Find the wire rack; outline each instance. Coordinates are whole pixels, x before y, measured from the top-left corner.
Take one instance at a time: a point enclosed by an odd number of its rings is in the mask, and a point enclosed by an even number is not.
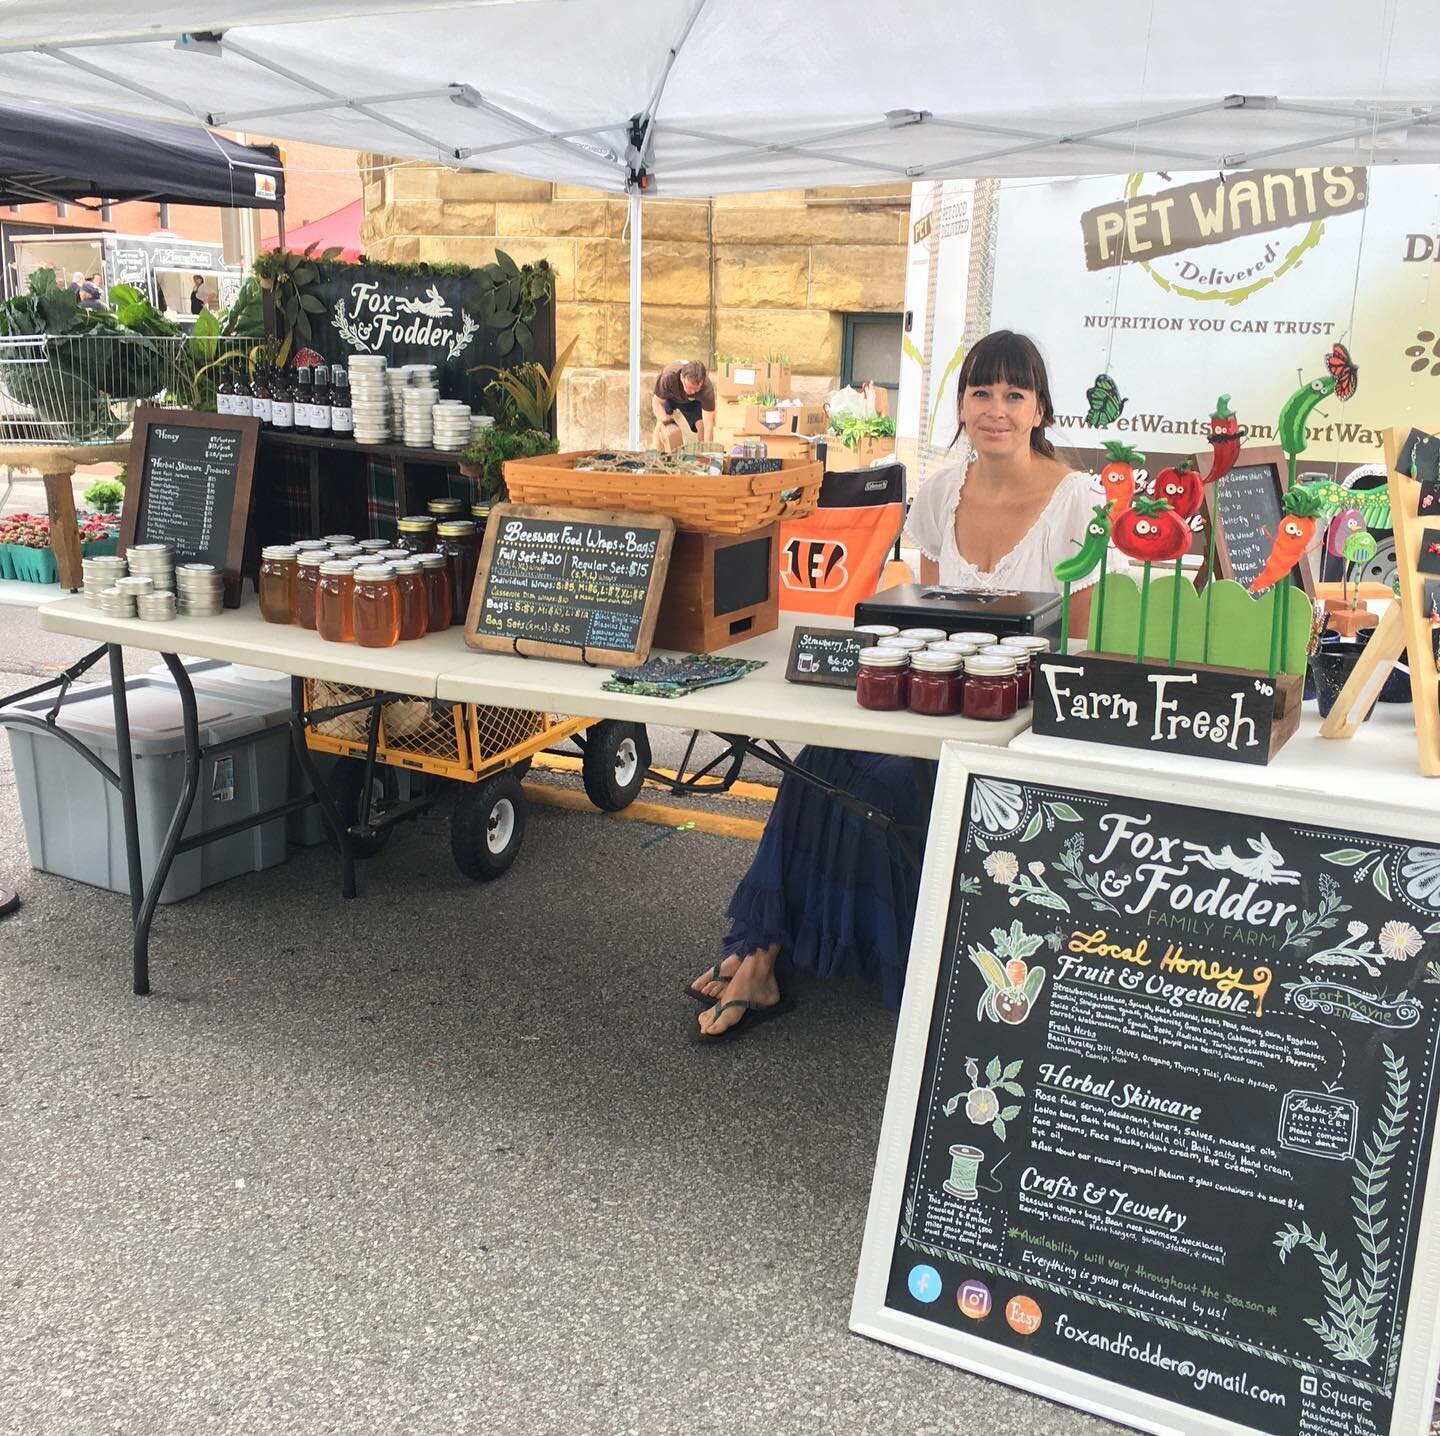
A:
[[[256,340],[231,337],[194,340],[185,336],[150,336],[135,334],[38,335],[0,336],[0,444],[63,445],[116,442],[131,424],[136,406],[143,402],[176,407],[211,407],[217,379],[227,364],[242,369]]]

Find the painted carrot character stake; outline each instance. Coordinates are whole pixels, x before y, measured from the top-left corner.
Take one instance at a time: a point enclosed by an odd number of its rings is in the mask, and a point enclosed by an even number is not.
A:
[[[1108,517],[1113,521],[1117,515],[1129,507],[1136,488],[1135,466],[1145,464],[1146,456],[1133,448],[1118,441],[1107,441],[1104,446],[1108,461],[1100,470],[1100,482],[1106,497]]]
[[[1108,550],[1111,531],[1106,504],[1095,505],[1092,519],[1087,525],[1085,537],[1077,553],[1055,565],[1053,573],[1062,584],[1062,600],[1060,649],[1061,655],[1068,654],[1070,594],[1072,582],[1089,575],[1098,565],[1101,569],[1101,590],[1096,620],[1096,648],[1102,648],[1104,559]]]
[[[1138,628],[1137,661],[1143,661],[1145,655],[1146,629],[1152,563],[1178,560],[1188,549],[1192,538],[1188,526],[1164,499],[1141,496],[1134,499],[1130,507],[1115,520],[1113,533],[1116,546],[1129,557],[1142,562],[1142,585]]]
[[[1251,584],[1249,591],[1254,594],[1262,593],[1278,584],[1282,585],[1272,609],[1272,629],[1269,674],[1273,680],[1278,670],[1287,666],[1288,612],[1291,585],[1287,576],[1316,540],[1317,521],[1323,512],[1323,502],[1317,493],[1303,486],[1295,486],[1284,497],[1284,515],[1272,539],[1272,548],[1262,569]]]

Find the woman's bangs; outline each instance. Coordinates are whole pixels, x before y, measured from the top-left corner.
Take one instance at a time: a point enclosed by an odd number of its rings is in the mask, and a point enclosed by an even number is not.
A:
[[[980,341],[971,352],[972,363],[964,367],[970,371],[963,376],[963,385],[969,388],[1003,386],[1015,387],[1039,394],[1044,388],[1043,374],[1035,347],[1013,332],[991,334]]]

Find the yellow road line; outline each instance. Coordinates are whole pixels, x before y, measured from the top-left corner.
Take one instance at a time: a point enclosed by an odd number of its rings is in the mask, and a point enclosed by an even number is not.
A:
[[[526,782],[523,786],[527,799],[535,804],[675,828],[683,824],[710,834],[758,841],[764,830],[764,822],[703,811],[695,808],[663,805],[638,801],[618,812],[601,815],[583,792]]]
[[[579,772],[582,767],[582,759],[566,754],[539,753],[533,760],[534,767],[566,772]],[[738,780],[728,791],[725,796],[773,802],[777,789],[771,786]],[[658,767],[655,771],[672,780],[678,775],[673,770]],[[669,792],[666,785],[647,779],[646,786]]]

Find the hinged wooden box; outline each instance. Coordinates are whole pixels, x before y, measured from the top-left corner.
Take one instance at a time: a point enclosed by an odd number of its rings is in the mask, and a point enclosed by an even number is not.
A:
[[[776,629],[778,625],[778,551],[780,527],[778,523],[741,535],[719,535],[681,531],[676,533],[653,639],[654,646],[684,652],[711,652]]]

